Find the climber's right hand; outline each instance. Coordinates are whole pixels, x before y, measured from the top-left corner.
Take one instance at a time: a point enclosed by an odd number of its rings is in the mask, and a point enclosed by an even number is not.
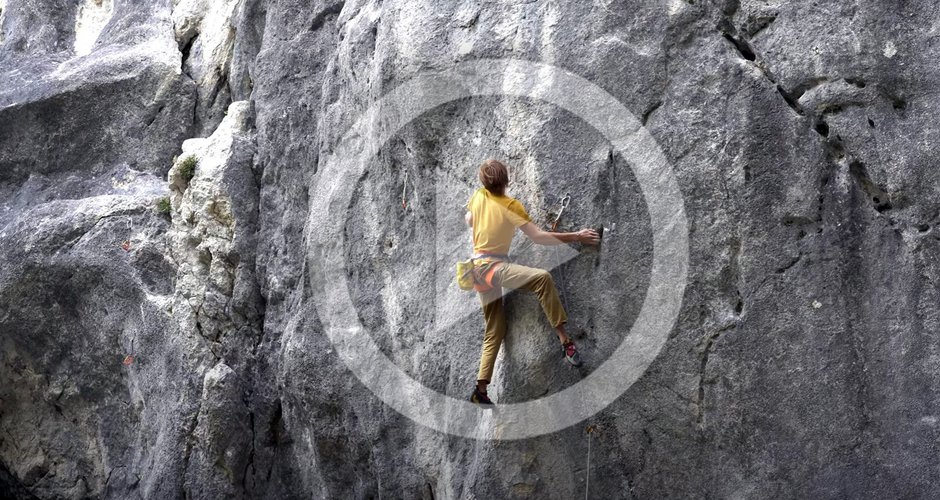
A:
[[[579,241],[586,244],[592,245],[596,245],[600,243],[600,236],[595,230],[591,229],[582,229],[576,233]]]

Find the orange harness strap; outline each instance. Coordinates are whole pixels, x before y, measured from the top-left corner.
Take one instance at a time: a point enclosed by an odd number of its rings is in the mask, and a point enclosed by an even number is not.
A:
[[[495,288],[492,282],[495,271],[502,262],[497,262],[492,264],[483,276],[481,276],[475,272],[475,277],[476,277],[474,285],[474,290],[482,293],[487,292]],[[479,283],[480,280],[484,283]]]

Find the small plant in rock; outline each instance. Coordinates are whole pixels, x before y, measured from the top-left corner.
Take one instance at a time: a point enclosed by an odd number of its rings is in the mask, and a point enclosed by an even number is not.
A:
[[[156,206],[158,213],[163,214],[170,214],[171,208],[170,200],[168,196],[164,196],[156,202]]]
[[[194,177],[196,168],[198,164],[198,158],[194,155],[189,155],[182,160],[179,167],[179,172],[182,178],[187,182],[188,182]]]

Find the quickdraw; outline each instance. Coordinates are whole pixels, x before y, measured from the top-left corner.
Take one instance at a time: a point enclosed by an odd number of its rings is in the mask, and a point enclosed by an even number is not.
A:
[[[550,232],[556,232],[562,216],[564,212],[570,204],[571,198],[569,193],[565,193],[560,200],[560,207],[555,218],[550,225]],[[533,244],[532,240],[527,239],[520,244],[519,243],[517,250],[512,254],[524,254]]]
[[[566,193],[561,199],[561,206],[555,219],[552,223],[551,228],[551,232],[557,232],[557,228],[560,221],[563,213],[570,203],[571,197],[569,193]]]
[[[403,210],[407,210],[407,201],[406,194],[407,188],[408,172],[406,171],[405,173],[401,197],[401,202]]]

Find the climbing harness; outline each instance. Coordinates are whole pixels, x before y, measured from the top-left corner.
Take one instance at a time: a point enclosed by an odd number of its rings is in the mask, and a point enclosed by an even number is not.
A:
[[[460,288],[467,291],[472,290],[482,293],[487,292],[497,287],[492,281],[496,270],[502,262],[509,261],[509,256],[504,254],[488,254],[484,253],[464,261],[457,262],[457,280]],[[495,262],[486,262],[478,266],[475,261],[485,258],[495,259]]]
[[[488,263],[485,270],[481,271],[474,266],[474,272],[475,282],[473,288],[476,292],[483,293],[488,292],[494,289],[493,279],[495,272],[499,265],[498,263]]]

